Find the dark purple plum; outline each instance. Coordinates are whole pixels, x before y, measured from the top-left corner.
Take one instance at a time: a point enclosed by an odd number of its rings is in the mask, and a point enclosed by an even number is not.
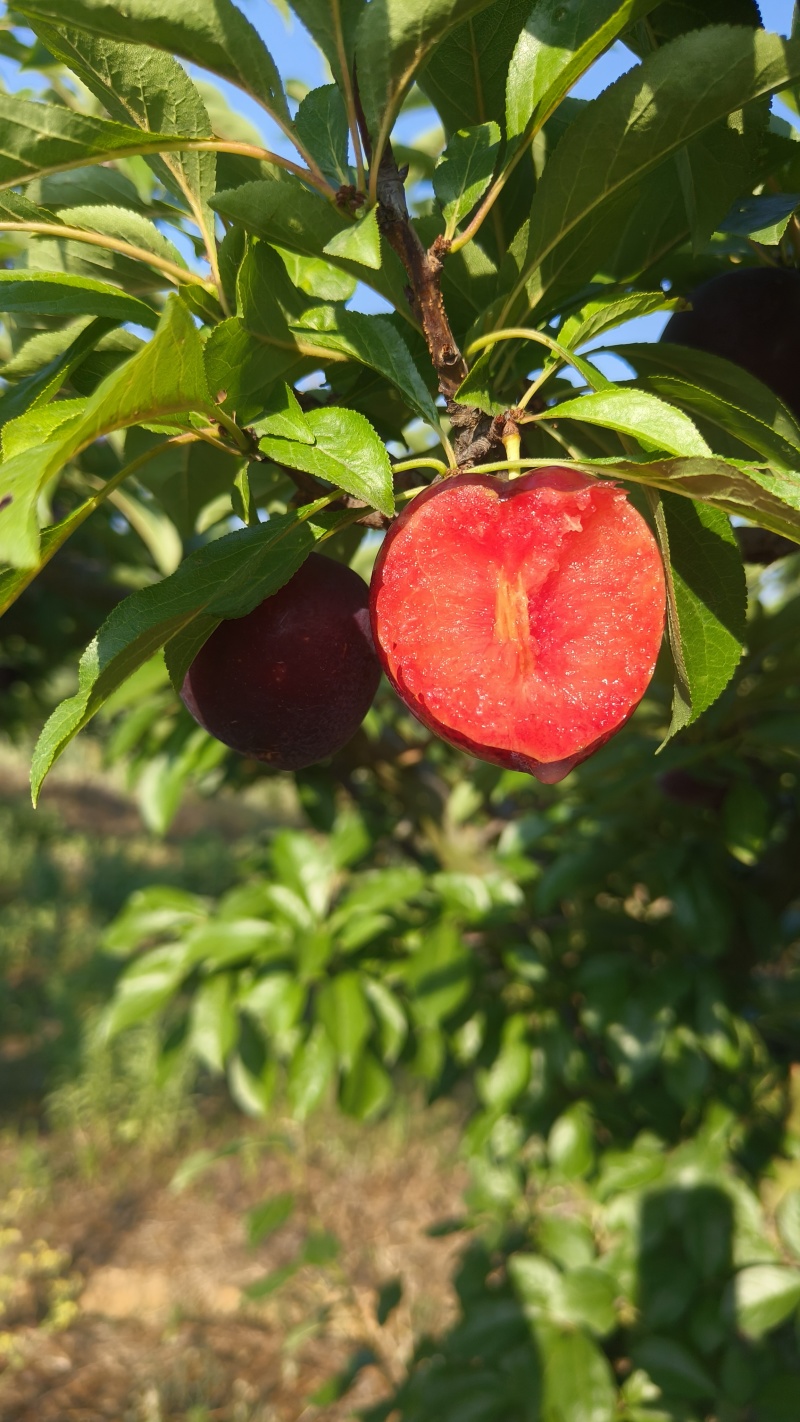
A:
[[[194,719],[214,737],[235,750],[282,770],[299,770],[332,754],[348,742],[361,724],[374,698],[382,672],[370,634],[368,587],[352,569],[323,556],[312,554],[287,584],[244,617],[222,622],[197,654],[184,680],[181,697]]]
[[[740,366],[767,386],[800,418],[800,272],[792,269],[759,267],[732,269],[704,283],[691,294],[692,310],[674,313],[660,339],[722,357]]]

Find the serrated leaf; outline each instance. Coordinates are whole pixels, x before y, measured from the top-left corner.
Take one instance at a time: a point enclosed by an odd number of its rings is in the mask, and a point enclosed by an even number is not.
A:
[[[348,162],[348,123],[347,114],[341,92],[334,83],[311,90],[300,104],[294,123],[295,128],[303,144],[312,155],[327,178],[337,187],[353,182]]]
[[[112,40],[154,47],[166,51],[212,71],[247,91],[277,117],[288,122],[288,109],[278,73],[273,60],[256,30],[231,0],[192,0],[188,5],[182,0],[23,0],[18,9],[27,16],[61,26],[71,25]]]
[[[188,271],[188,265],[176,246],[165,237],[154,224],[141,214],[108,204],[101,206],[81,206],[58,210],[56,218],[67,226],[114,237],[163,258]]]
[[[117,687],[166,643],[201,617],[241,617],[286,583],[327,530],[310,521],[322,505],[318,502],[299,512],[273,517],[267,524],[234,532],[192,553],[168,579],[135,592],[115,608],[80,661],[78,694],[61,703],[46,723],[35,749],[31,775],[34,801],[51,766],[74,736],[85,726]]]
[[[331,483],[390,516],[394,510],[391,465],[384,445],[367,419],[358,412],[335,407],[310,411],[306,416],[306,422],[316,441],[313,446],[266,436],[259,441],[259,449],[278,463],[310,473]]]
[[[636,20],[655,7],[657,0],[582,0],[567,0],[556,5],[550,0],[536,0],[517,42],[509,69],[506,103],[506,126],[509,139],[537,132],[577,80],[604,50]]]
[[[315,444],[315,437],[291,387],[284,382],[278,382],[265,405],[264,412],[259,420],[253,427],[258,435],[272,435],[280,438],[311,445]]]
[[[728,214],[719,224],[719,231],[747,236],[760,243],[767,245],[777,245],[781,240],[794,213],[800,205],[800,193],[761,193],[737,201]]]
[[[373,207],[354,223],[334,235],[325,245],[322,250],[328,256],[347,260],[377,271],[380,267],[382,260],[380,235],[377,219],[377,207]]]
[[[391,130],[397,113],[416,73],[451,29],[485,8],[488,0],[370,0],[359,18],[356,37],[356,58],[360,95],[376,155],[380,154]]]
[[[757,0],[663,0],[651,13],[649,19],[649,29],[656,44],[663,44],[691,30],[717,24],[761,26],[762,22]],[[637,44],[637,30],[625,36],[625,43],[638,55],[650,52],[649,47]]]
[[[88,163],[101,163],[128,153],[159,152],[159,145],[168,146],[175,135],[152,134],[145,137],[140,130],[115,121],[78,113],[65,107],[25,99],[17,95],[0,94],[0,135],[3,141],[0,156],[0,188],[7,188],[39,176]]]
[[[779,90],[800,75],[800,42],[744,28],[713,27],[692,32],[651,55],[586,107],[571,124],[546,167],[534,197],[529,228],[514,250],[520,275],[498,318],[503,325],[532,307],[559,299],[557,294],[600,271],[607,252],[617,246],[620,226],[636,203],[638,183],[681,147],[749,102]],[[709,71],[716,75],[713,86],[706,82]]]
[[[58,272],[46,273],[21,269],[10,271],[0,271],[0,304],[5,312],[43,316],[69,316],[80,315],[103,316],[115,322],[130,322],[152,328],[158,324],[158,313],[143,301],[128,295],[117,287],[89,278]]]
[[[70,327],[60,328],[58,333],[57,352],[25,378],[7,388],[0,400],[0,428],[26,412],[50,401],[70,375],[94,349],[103,336],[115,326],[115,320],[107,318],[97,318],[81,328],[70,342]],[[3,368],[3,376],[7,379],[13,362]],[[66,345],[59,339],[66,332]]]
[[[297,183],[253,182],[232,190],[217,193],[211,206],[224,217],[240,224],[248,231],[276,245],[306,257],[319,258],[330,241],[342,232],[352,232],[352,225],[335,207]],[[393,304],[400,314],[413,324],[404,291],[407,278],[399,261],[383,241],[380,268],[374,269],[340,255],[330,258],[335,264],[371,286]]]
[[[648,450],[659,450],[678,455],[702,457],[712,452],[691,420],[680,411],[653,396],[616,387],[560,403],[544,418],[570,418],[612,429],[635,438]]]
[[[492,4],[452,30],[438,46],[418,75],[419,85],[438,111],[448,133],[492,120],[504,124],[506,82],[511,59],[520,30],[530,12],[530,0],[495,0]]]
[[[214,409],[206,381],[201,340],[187,310],[177,297],[170,298],[156,333],[139,353],[105,379],[86,403],[81,419],[70,421],[63,435],[35,450],[30,450],[0,465],[0,560],[16,568],[34,565],[39,558],[39,534],[36,517],[36,504],[40,490],[72,457],[102,435],[127,426],[191,410],[212,414]]]
[[[792,413],[770,389],[741,368],[724,359],[668,342],[645,345],[634,344],[609,348],[615,353],[624,356],[654,392],[733,435],[744,444],[780,467],[788,470],[800,468],[800,426]]]
[[[291,327],[298,340],[311,340],[316,347],[342,353],[384,375],[404,396],[412,410],[428,423],[436,426],[438,418],[435,404],[401,335],[386,317],[339,309],[328,309],[306,311],[301,324]]]
[[[669,632],[676,672],[672,719],[667,739],[698,718],[722,693],[737,668],[743,652],[747,603],[747,590],[741,556],[727,517],[717,510],[663,493],[655,516],[667,574]]]
[[[197,89],[175,57],[141,46],[120,43],[81,31],[34,22],[38,33],[52,54],[61,59],[102,103],[112,117],[125,124],[132,123],[145,131],[205,139],[213,137],[210,119]],[[206,204],[216,187],[216,154],[210,153],[173,152],[149,157],[149,163],[166,184],[184,194],[205,238],[207,250],[213,252],[215,240],[213,216]],[[122,175],[114,174],[115,182],[122,182]]]
[[[456,131],[434,169],[433,186],[446,223],[445,236],[451,239],[462,220],[473,208],[488,188],[500,153],[501,137],[499,125],[492,121],[472,128]]]
[[[580,347],[604,332],[622,323],[659,311],[673,311],[678,305],[678,298],[671,298],[660,290],[652,292],[634,292],[627,294],[614,293],[606,297],[595,298],[565,320],[559,330],[558,339],[560,344],[572,350]]]

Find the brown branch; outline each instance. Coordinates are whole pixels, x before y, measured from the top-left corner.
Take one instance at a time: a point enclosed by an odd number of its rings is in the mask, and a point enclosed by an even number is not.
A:
[[[403,263],[409,279],[406,295],[414,315],[421,325],[442,394],[450,400],[468,373],[468,368],[452,333],[441,293],[442,258],[449,249],[449,242],[440,236],[427,251],[411,221],[407,205],[404,183],[405,174],[398,168],[391,144],[387,143],[380,159],[377,181],[378,208],[377,213],[380,230]],[[372,144],[358,90],[357,79],[354,75],[354,98],[365,153],[371,162]]]

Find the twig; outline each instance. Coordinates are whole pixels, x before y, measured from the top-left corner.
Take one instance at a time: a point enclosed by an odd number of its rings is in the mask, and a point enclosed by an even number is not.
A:
[[[450,245],[442,238],[437,238],[428,252],[410,221],[404,185],[404,176],[398,168],[391,144],[387,142],[380,155],[376,185],[379,228],[401,260],[410,279],[406,294],[413,313],[421,325],[442,394],[451,399],[468,373],[468,368],[453,335],[445,309],[440,287],[444,256]],[[372,143],[355,80],[354,97],[363,144],[368,159],[372,160]]]

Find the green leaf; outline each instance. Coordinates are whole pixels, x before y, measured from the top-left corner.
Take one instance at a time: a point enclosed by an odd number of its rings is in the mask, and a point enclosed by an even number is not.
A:
[[[489,186],[500,151],[500,129],[497,123],[492,121],[472,128],[459,130],[454,134],[437,163],[433,177],[434,192],[441,206],[446,225],[445,238],[452,238],[462,220],[478,202]]]
[[[352,183],[352,176],[348,162],[348,119],[342,94],[334,83],[311,90],[301,102],[295,120],[295,128],[306,149],[310,152],[324,174],[337,187]]]
[[[595,298],[565,320],[557,333],[559,344],[571,350],[577,349],[617,325],[661,310],[670,311],[678,307],[678,300],[669,298],[662,290],[651,292],[613,293],[608,296]]]
[[[248,1299],[255,1302],[268,1297],[279,1289],[293,1277],[301,1266],[303,1259],[298,1259],[271,1272],[242,1290],[243,1295]]]
[[[800,205],[800,193],[763,193],[738,200],[724,220],[719,225],[719,231],[750,237],[757,242],[767,245],[777,245],[781,240],[794,213]]]
[[[759,100],[729,115],[726,121],[713,125],[676,154],[675,160],[688,217],[693,253],[700,255],[737,197],[758,181],[769,116],[769,101]]]
[[[669,1395],[690,1400],[710,1398],[715,1395],[714,1382],[705,1368],[688,1348],[675,1340],[651,1334],[633,1345],[632,1354],[635,1363],[649,1374],[655,1383]]]
[[[97,318],[78,330],[73,340],[69,342],[69,332],[76,329],[74,325],[59,329],[59,337],[66,331],[67,344],[26,378],[7,388],[0,401],[0,428],[30,410],[46,404],[57,394],[63,384],[93,350],[105,334],[114,328],[114,318]],[[8,378],[9,368],[8,364],[2,371],[4,378]]]
[[[59,221],[71,227],[114,237],[139,247],[171,262],[189,272],[186,261],[175,245],[166,238],[150,220],[136,212],[107,204],[100,206],[80,206],[59,210],[56,215]]]
[[[141,46],[125,44],[61,26],[55,28],[36,22],[37,32],[51,53],[62,60],[102,103],[112,117],[124,124],[133,124],[145,131],[203,139],[212,138],[211,122],[199,93],[175,57]],[[214,219],[207,204],[216,187],[216,154],[210,153],[173,152],[149,157],[149,163],[163,182],[184,195],[203,233],[207,250],[213,252],[215,244]]]
[[[544,1370],[544,1403],[541,1422],[615,1422],[617,1393],[610,1365],[600,1348],[580,1331],[565,1331],[549,1327],[536,1329],[536,1340],[541,1352]]]
[[[770,1264],[759,1264],[740,1270],[733,1283],[733,1304],[737,1326],[747,1337],[758,1339],[781,1324],[800,1304],[800,1269]]]
[[[236,1040],[237,1032],[237,1021],[233,1003],[232,980],[230,975],[222,973],[210,978],[195,989],[192,1000],[190,1019],[189,1040],[191,1051],[213,1072],[223,1074],[226,1059]]]
[[[379,1022],[381,1042],[381,1053],[384,1063],[389,1066],[394,1065],[400,1055],[408,1034],[408,1024],[403,1006],[398,998],[386,984],[379,979],[365,976],[363,980],[365,993]]]
[[[311,445],[315,444],[315,437],[298,402],[293,389],[284,382],[278,382],[265,405],[263,415],[253,427],[258,435],[270,435],[300,443]]]
[[[449,31],[485,7],[488,0],[370,0],[357,23],[356,58],[360,95],[376,155],[380,155],[393,126],[395,117],[417,72]]]
[[[159,1015],[162,1009],[175,994],[191,965],[189,950],[185,944],[171,944],[153,950],[139,957],[124,973],[116,985],[112,999],[103,1022],[105,1034],[110,1039],[133,1025]]]
[[[616,387],[558,404],[543,418],[563,419],[567,417],[613,429],[623,434],[633,436],[647,450],[660,450],[677,455],[702,456],[712,453],[691,420],[680,411],[653,396]]]
[[[520,275],[499,317],[501,325],[548,299],[550,303],[602,268],[606,253],[618,246],[619,230],[637,201],[637,185],[655,168],[686,143],[750,101],[779,90],[800,75],[800,42],[788,42],[779,36],[742,28],[712,27],[686,35],[648,57],[586,107],[571,124],[546,167],[534,197],[529,227],[513,248]],[[706,83],[709,71],[715,74],[714,85]]]
[[[384,445],[366,418],[358,412],[334,407],[309,411],[305,422],[317,442],[312,446],[266,436],[259,441],[259,449],[277,462],[312,474],[331,483],[390,516],[394,511],[391,465]]]
[[[274,1231],[288,1221],[295,1209],[295,1196],[290,1192],[284,1192],[271,1197],[248,1211],[246,1217],[246,1229],[248,1242],[251,1247],[256,1247]]]
[[[360,974],[354,971],[338,974],[322,985],[317,996],[317,1016],[324,1026],[341,1064],[347,1073],[352,1070],[372,1029],[372,1019],[365,997]]]
[[[315,347],[342,353],[384,375],[402,394],[413,411],[429,424],[438,426],[438,417],[436,407],[402,336],[387,317],[340,309],[319,308],[304,312],[302,323],[293,326],[292,330],[299,342],[311,340]]]
[[[505,120],[505,93],[509,66],[519,32],[530,11],[530,0],[495,0],[492,4],[453,29],[437,47],[417,78],[420,86],[438,111],[448,133],[492,120],[502,125]]]
[[[7,188],[36,177],[85,164],[102,163],[129,153],[158,152],[160,145],[169,145],[176,135],[149,134],[146,138],[140,130],[117,122],[79,113],[61,106],[28,100],[16,95],[0,94],[0,133],[2,137],[2,152],[0,156],[0,188]]]
[[[336,1073],[336,1057],[334,1048],[322,1023],[316,1023],[306,1041],[296,1051],[291,1063],[288,1082],[288,1097],[292,1112],[297,1120],[304,1121],[313,1110],[323,1102],[329,1083]]]
[[[744,571],[736,539],[725,514],[701,504],[662,493],[656,520],[667,572],[668,624],[676,676],[672,721],[667,738],[697,719],[723,692],[741,660],[745,631],[747,591]]]
[[[734,436],[737,442],[769,459],[775,465],[789,471],[800,467],[800,425],[776,395],[747,372],[729,362],[689,348],[662,342],[657,344],[610,347],[613,352],[623,356],[640,374],[640,382],[659,396],[684,408],[707,428],[709,424]]]
[[[788,1192],[782,1199],[776,1212],[776,1222],[781,1240],[785,1247],[796,1257],[800,1260],[800,1189],[795,1189]]]
[[[472,982],[473,963],[457,929],[452,923],[443,920],[427,931],[420,947],[407,964],[404,975],[408,987],[412,1014],[423,1028],[435,1028],[453,1014],[469,994]]]
[[[115,608],[80,661],[78,693],[57,707],[43,729],[32,759],[32,787],[35,801],[47,772],[66,746],[100,708],[112,692],[163,645],[202,616],[221,618],[245,615],[289,580],[326,529],[309,521],[320,505],[308,505],[302,512],[273,517],[267,524],[234,532],[192,553],[171,576],[158,584],[138,590]]]
[[[650,13],[649,28],[656,43],[661,44],[691,30],[717,24],[760,26],[762,22],[758,7],[757,0],[665,0]],[[643,50],[637,43],[637,32],[633,31],[624,38],[627,45],[637,53],[649,53],[649,46]]]
[[[509,70],[506,109],[508,139],[537,132],[583,73],[624,30],[654,7],[656,0],[573,0],[554,5],[551,0],[536,0],[517,42]]]
[[[0,559],[14,567],[32,566],[39,560],[39,535],[36,517],[36,504],[40,490],[74,455],[101,436],[126,426],[189,410],[213,412],[205,376],[201,341],[187,310],[177,297],[170,298],[156,334],[138,354],[104,380],[87,402],[80,419],[71,420],[61,435],[57,433],[51,442],[0,465]]]
[[[491,1067],[477,1076],[478,1095],[486,1106],[499,1112],[507,1110],[527,1086],[531,1072],[531,1045],[526,1039],[527,1019],[521,1014],[511,1014],[504,1024],[500,1050]]]
[[[130,322],[152,328],[158,324],[158,313],[144,302],[107,283],[65,273],[22,270],[0,271],[0,307],[9,314],[33,314],[39,316],[102,316],[116,323]]]
[[[363,1121],[371,1120],[384,1108],[392,1094],[392,1083],[389,1075],[371,1052],[365,1050],[359,1057],[352,1069],[345,1075],[341,1089],[341,1104],[345,1113]]]
[[[609,1272],[597,1267],[585,1266],[572,1269],[563,1276],[560,1309],[565,1321],[584,1326],[601,1338],[614,1330],[617,1320],[615,1306],[618,1289],[614,1279]]]
[[[378,270],[382,262],[381,241],[377,218],[377,206],[369,210],[353,224],[336,233],[325,245],[322,250],[328,256],[347,260],[367,267],[373,270]]]
[[[305,257],[320,258],[331,239],[344,232],[351,233],[354,225],[331,204],[305,189],[299,182],[251,182],[232,190],[216,193],[212,205],[221,216],[240,224],[248,231],[276,245]],[[371,286],[393,304],[402,316],[413,323],[404,292],[407,279],[401,264],[382,239],[382,259],[378,270],[346,257],[334,255],[333,263]]]
[[[56,26],[71,25],[112,40],[154,47],[176,55],[213,72],[246,90],[278,118],[288,122],[288,108],[275,64],[258,33],[231,0],[191,0],[190,5],[181,0],[23,0],[17,8],[28,17],[52,22]]]
[[[585,1176],[591,1168],[594,1160],[594,1138],[591,1115],[581,1102],[567,1109],[554,1123],[548,1138],[548,1153],[552,1166],[561,1174],[571,1179]]]
[[[351,73],[355,44],[356,28],[359,16],[364,7],[365,0],[339,0],[335,5],[328,0],[292,0],[292,7],[322,51],[338,84],[342,87],[345,75]],[[344,73],[342,66],[343,58],[345,62]]]

